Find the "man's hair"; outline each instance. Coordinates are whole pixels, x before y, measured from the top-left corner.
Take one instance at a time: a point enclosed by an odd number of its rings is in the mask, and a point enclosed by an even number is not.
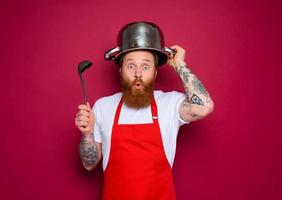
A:
[[[153,54],[154,60],[155,68],[157,68],[159,61],[159,59],[157,53],[154,52],[154,51],[146,50],[149,52]],[[126,54],[125,52],[124,54],[120,56],[119,60],[117,62],[118,66],[121,67],[123,63],[124,58]]]

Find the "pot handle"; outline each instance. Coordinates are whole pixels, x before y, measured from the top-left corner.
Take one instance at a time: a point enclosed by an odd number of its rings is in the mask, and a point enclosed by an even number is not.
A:
[[[164,47],[164,51],[168,53],[169,55],[170,53],[170,57],[174,57],[177,52],[177,51],[174,50],[170,48],[166,47]]]
[[[116,56],[117,53],[120,52],[120,47],[116,47],[112,49],[111,49],[104,53],[106,54],[104,54],[105,60],[114,60]]]

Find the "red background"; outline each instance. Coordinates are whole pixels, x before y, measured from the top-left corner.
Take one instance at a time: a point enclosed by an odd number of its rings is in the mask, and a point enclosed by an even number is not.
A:
[[[178,43],[187,50],[187,62],[193,71],[205,85],[215,102],[215,112],[207,118],[181,128],[178,139],[177,152],[173,169],[176,189],[178,199],[205,200],[249,200],[282,199],[281,112],[281,37],[281,3],[277,0],[259,1],[229,0],[199,1],[195,0],[159,1],[66,1],[18,1],[1,1],[1,100],[0,181],[0,199],[99,199],[101,195],[102,173],[101,165],[92,172],[85,171],[80,163],[78,149],[80,134],[74,125],[74,118],[78,105],[83,101],[83,95],[77,71],[77,65],[81,60],[88,59],[94,62],[94,66],[85,73],[86,84],[91,104],[101,97],[119,91],[118,72],[114,63],[103,61],[103,52],[116,46],[116,34],[123,24],[138,20],[145,20],[157,23],[163,30],[167,47]],[[168,65],[159,70],[156,87],[165,91],[183,91],[180,79]]]

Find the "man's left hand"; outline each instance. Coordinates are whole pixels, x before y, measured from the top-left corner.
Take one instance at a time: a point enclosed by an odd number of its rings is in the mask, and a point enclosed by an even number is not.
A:
[[[169,58],[167,62],[170,66],[172,66],[175,70],[182,65],[185,65],[185,49],[184,49],[181,47],[177,45],[173,45],[175,46],[171,46],[170,48],[176,51],[176,54],[172,57]]]

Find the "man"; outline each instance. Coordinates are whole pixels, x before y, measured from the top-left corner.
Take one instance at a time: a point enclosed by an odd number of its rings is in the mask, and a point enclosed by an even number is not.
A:
[[[75,123],[82,134],[80,145],[80,156],[84,167],[88,170],[93,169],[99,162],[103,156],[104,179],[103,198],[107,200],[126,199],[151,200],[165,199],[172,200],[176,198],[173,183],[173,179],[171,171],[175,153],[177,133],[181,125],[204,118],[213,111],[214,104],[206,89],[185,63],[185,50],[176,44],[170,48],[176,52],[174,56],[163,56],[164,52],[159,50],[159,47],[142,46],[147,36],[139,44],[138,48],[132,47],[123,50],[115,59],[120,68],[119,72],[121,80],[122,92],[97,100],[92,111],[90,105],[79,105]],[[173,67],[183,82],[185,93],[154,91],[154,84],[157,74],[157,68],[165,61]],[[149,23],[144,23],[138,38],[135,31],[134,40],[139,40],[147,26],[159,29],[156,25]],[[126,35],[122,40],[130,40],[130,36]],[[132,23],[136,25],[141,23]]]

